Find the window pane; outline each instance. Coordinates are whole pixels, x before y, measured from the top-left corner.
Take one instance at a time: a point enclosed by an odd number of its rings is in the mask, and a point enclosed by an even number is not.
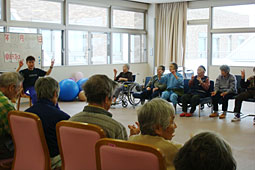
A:
[[[117,33],[113,33],[112,36],[112,62],[113,64],[128,63],[128,34]]]
[[[9,32],[22,33],[37,33],[37,29],[35,28],[30,28],[16,27],[10,27],[9,30]]]
[[[2,26],[0,26],[0,32],[4,32],[4,27]]]
[[[255,42],[255,33],[235,33],[233,34],[213,34],[212,49],[212,64],[215,65],[227,64],[231,66],[254,66],[255,64],[255,56],[254,58],[255,50],[254,46]]]
[[[44,53],[43,58],[43,66],[50,66],[52,58],[53,59],[55,60],[55,64],[53,65],[57,66],[61,65],[62,55],[61,51],[62,47],[62,40],[61,31],[59,30],[43,30],[41,31],[43,38],[43,43],[42,48]]]
[[[190,20],[206,19],[209,19],[209,8],[203,8],[199,9],[188,9],[187,14],[187,19]]]
[[[140,12],[136,12],[120,10],[113,10],[113,27],[123,28],[138,29],[144,29],[144,13]]]
[[[69,65],[87,65],[88,63],[88,32],[78,31],[68,31],[68,47]]]
[[[103,33],[93,33],[91,37],[92,37],[92,53],[91,64],[107,64],[107,34]]]
[[[69,4],[69,24],[77,24],[91,26],[99,26],[106,27],[107,25],[108,12],[107,8],[103,8],[87,6],[81,5]]]
[[[141,35],[131,35],[130,38],[130,57],[131,57],[130,59],[131,63],[140,63],[141,61],[141,48],[142,50],[141,45]]]
[[[187,69],[191,69],[192,70],[196,73],[197,68],[201,65],[205,66],[206,69],[207,65],[207,25],[189,25],[187,28],[187,34],[186,47],[185,66]]]
[[[213,10],[213,28],[236,28],[251,27],[255,27],[255,6],[254,4],[252,5],[242,5],[236,6],[218,7],[214,7]]]
[[[57,23],[61,23],[61,3],[57,2],[52,2],[41,0],[10,0],[11,10],[11,20],[24,21],[42,22]]]

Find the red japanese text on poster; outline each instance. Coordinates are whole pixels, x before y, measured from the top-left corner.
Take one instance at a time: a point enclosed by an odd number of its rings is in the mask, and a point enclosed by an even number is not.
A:
[[[24,43],[24,34],[21,34],[19,35],[20,43]]]
[[[5,40],[5,43],[10,43],[10,34],[9,33],[5,33],[4,36]]]
[[[20,59],[20,54],[16,52],[11,52],[11,61],[14,62],[18,62]]]
[[[4,61],[7,62],[12,62],[11,57],[11,56],[10,52],[4,52]]]
[[[38,39],[38,43],[42,44],[43,40],[42,35],[40,35],[36,38]]]

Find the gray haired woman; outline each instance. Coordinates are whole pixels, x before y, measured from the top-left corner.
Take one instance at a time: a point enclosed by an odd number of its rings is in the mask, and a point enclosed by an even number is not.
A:
[[[130,131],[130,135],[129,141],[146,144],[152,145],[160,149],[161,152],[165,157],[167,169],[173,169],[173,161],[175,156],[182,145],[171,142],[171,140],[174,136],[174,132],[177,127],[174,121],[175,115],[175,110],[171,104],[164,100],[159,98],[155,98],[144,105],[138,110],[138,123],[135,124],[139,125],[137,129],[134,125],[129,125]]]
[[[218,105],[221,100],[222,105],[222,109],[223,113],[219,116],[220,119],[224,119],[226,116],[228,105],[228,100],[232,98],[235,94],[237,92],[236,87],[236,79],[234,75],[230,74],[230,70],[229,66],[225,65],[223,65],[220,67],[221,73],[216,80],[216,82],[214,90],[211,95],[212,97],[213,109],[214,111],[211,115],[210,113],[210,117],[218,117]]]

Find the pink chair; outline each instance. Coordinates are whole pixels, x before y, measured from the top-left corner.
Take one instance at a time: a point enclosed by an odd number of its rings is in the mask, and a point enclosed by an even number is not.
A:
[[[166,166],[165,161],[162,155],[159,151],[159,149],[155,148],[154,147],[149,145],[139,144],[129,142],[120,140],[109,139],[105,139],[107,138],[99,140],[96,144],[97,167],[98,170],[166,170]]]
[[[30,113],[18,111],[11,111],[8,115],[9,125],[11,129],[11,132],[15,148],[14,159],[12,167],[13,170],[50,170],[51,168],[50,158],[48,149],[40,119],[37,115]]]
[[[57,131],[58,144],[62,161],[62,170],[96,170],[96,165],[95,146],[96,142],[101,138],[105,137],[104,130],[99,127],[95,125],[84,123],[68,121],[62,121],[58,123],[56,127]]]

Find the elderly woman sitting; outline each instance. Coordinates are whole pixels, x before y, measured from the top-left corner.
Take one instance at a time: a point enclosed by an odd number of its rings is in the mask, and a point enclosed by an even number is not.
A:
[[[215,88],[214,89],[215,91],[211,93],[212,99],[214,113],[210,114],[210,117],[217,117],[218,115],[218,105],[221,99],[222,103],[222,109],[223,113],[219,116],[220,119],[224,119],[226,116],[228,105],[228,100],[232,98],[235,94],[237,92],[236,87],[236,78],[231,73],[230,75],[230,70],[229,66],[225,65],[223,65],[220,67],[221,73],[216,80]]]
[[[175,116],[175,112],[173,106],[169,103],[162,99],[156,98],[143,105],[138,111],[138,119],[139,125],[137,122],[138,128],[133,125],[129,125],[130,131],[130,135],[129,141],[146,144],[152,145],[160,149],[161,153],[165,156],[166,164],[168,170],[174,169],[173,162],[174,158],[181,146],[180,144],[175,144],[170,141],[174,136],[174,132],[177,127],[174,121]],[[142,134],[134,135],[140,133],[140,130]]]

